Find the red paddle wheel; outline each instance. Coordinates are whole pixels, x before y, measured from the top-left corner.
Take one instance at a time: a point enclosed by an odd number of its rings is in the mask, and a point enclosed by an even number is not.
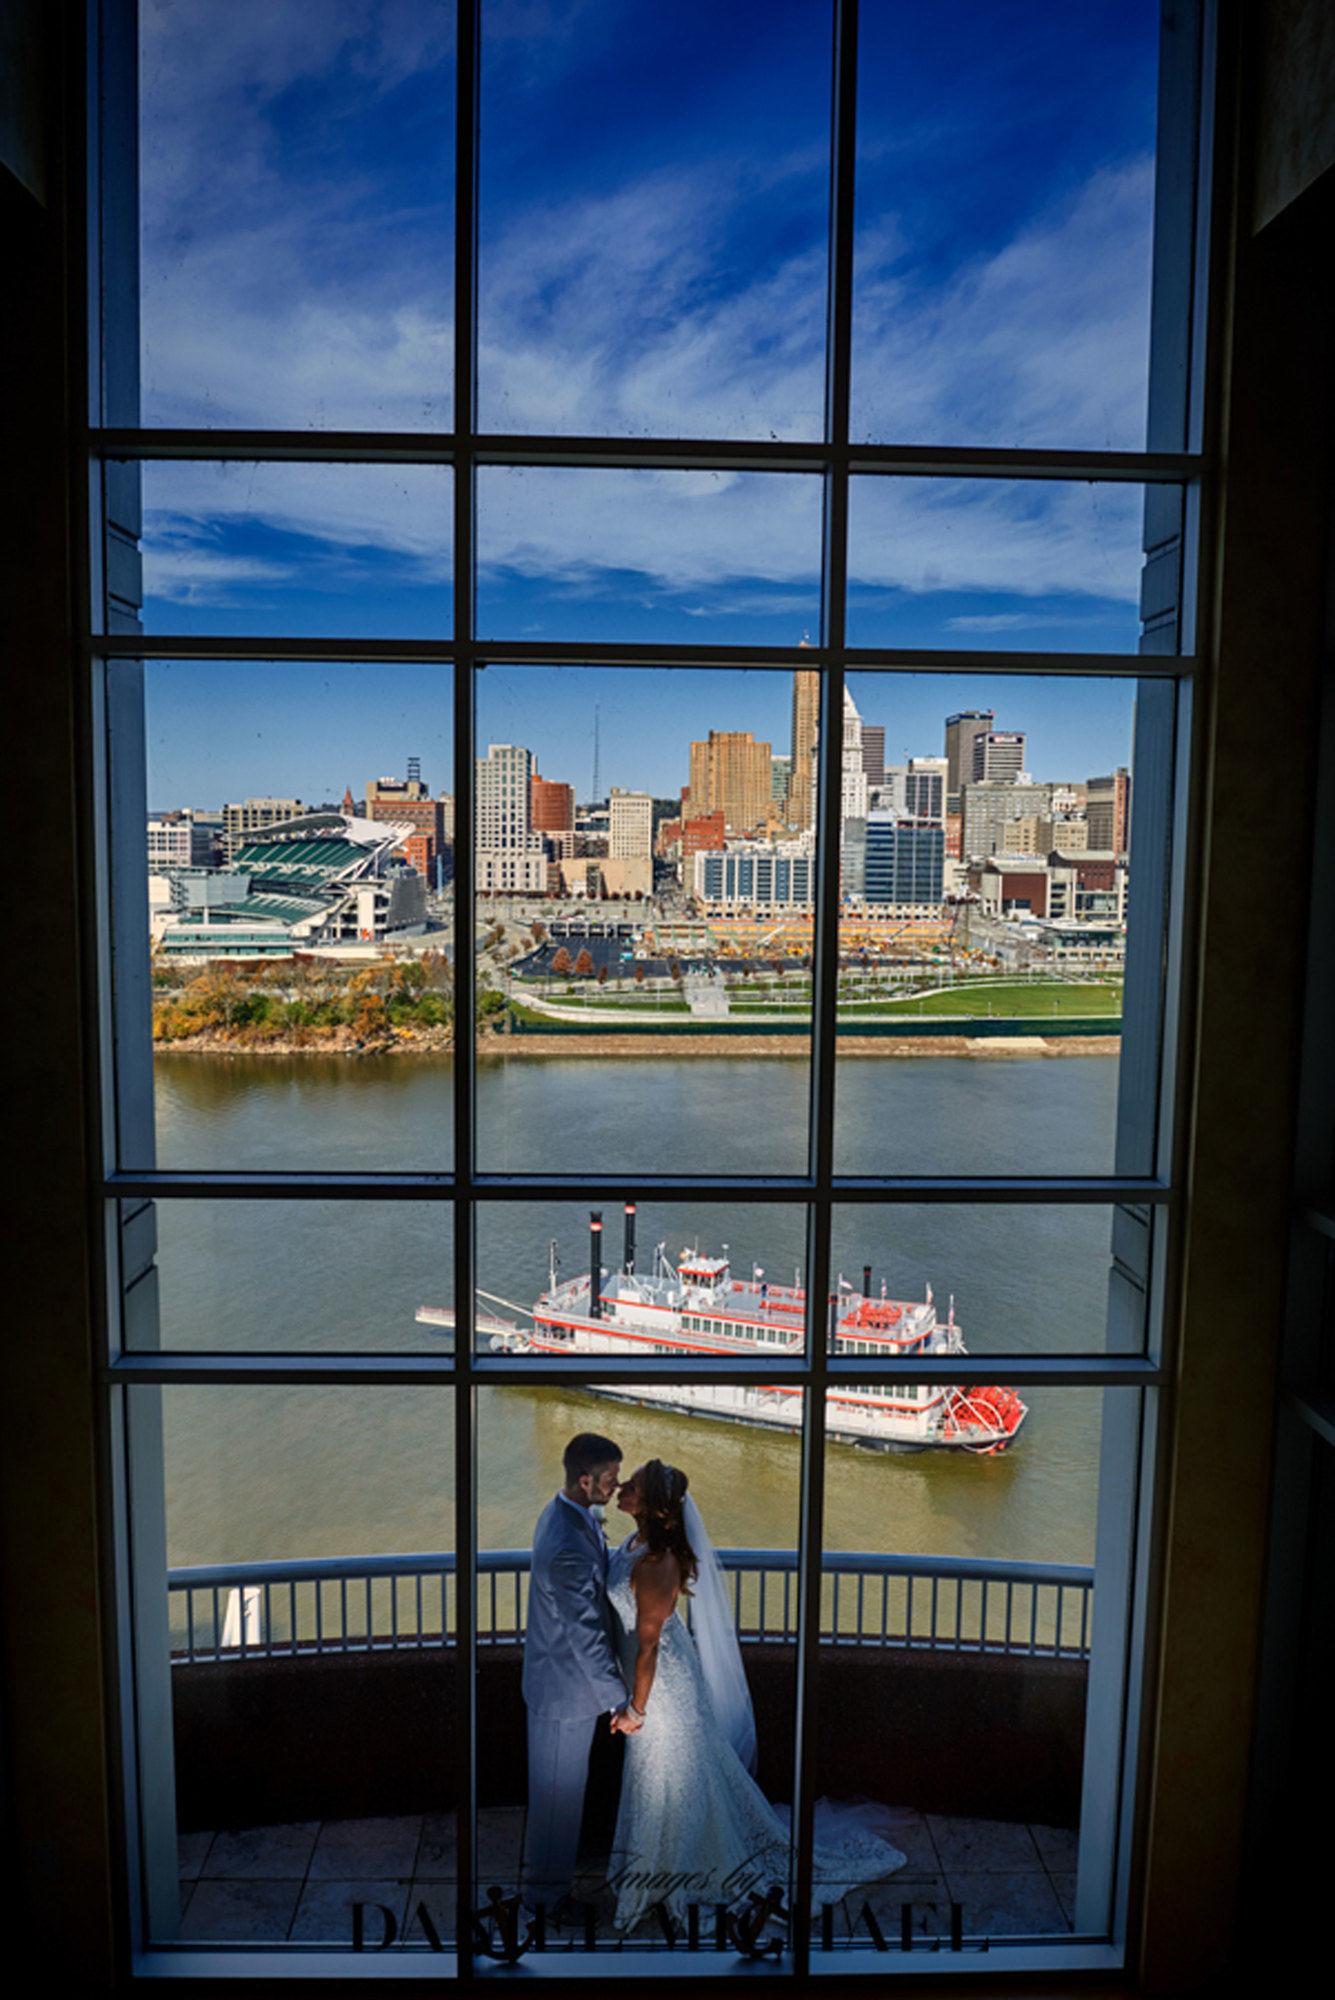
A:
[[[1015,1435],[1028,1412],[1028,1407],[1012,1388],[997,1386],[978,1386],[951,1392],[942,1431],[943,1440],[957,1442],[964,1448],[982,1455],[991,1455],[1004,1449]]]

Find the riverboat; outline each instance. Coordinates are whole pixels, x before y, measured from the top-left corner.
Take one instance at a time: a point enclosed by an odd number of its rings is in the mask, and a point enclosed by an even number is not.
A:
[[[758,1266],[746,1278],[734,1275],[727,1255],[686,1248],[673,1263],[663,1243],[656,1246],[648,1273],[636,1268],[635,1204],[626,1204],[623,1262],[619,1271],[604,1268],[601,1215],[592,1215],[590,1269],[562,1280],[555,1243],[551,1246],[548,1287],[529,1309],[479,1289],[475,1328],[496,1353],[575,1356],[675,1355],[685,1359],[801,1357],[805,1335],[806,1293],[796,1272],[792,1286],[772,1282]],[[844,1382],[827,1391],[827,1436],[863,1447],[897,1450],[945,1449],[992,1455],[1010,1446],[1029,1411],[1015,1390],[1006,1387]],[[830,1351],[833,1356],[957,1356],[967,1353],[951,1299],[944,1322],[937,1314],[930,1285],[922,1302],[874,1295],[871,1267],[864,1267],[860,1291],[841,1277],[829,1301]],[[795,1432],[801,1428],[802,1387],[759,1380],[721,1383],[587,1385],[597,1395],[696,1416]],[[443,1329],[455,1327],[454,1309],[423,1305],[416,1321]],[[524,1325],[489,1310],[498,1307],[519,1315]]]

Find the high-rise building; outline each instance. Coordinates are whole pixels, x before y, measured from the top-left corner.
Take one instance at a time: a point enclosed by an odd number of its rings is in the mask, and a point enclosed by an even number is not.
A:
[[[814,823],[815,757],[819,718],[820,676],[815,670],[797,669],[793,675],[791,760],[788,805],[788,821],[794,827],[808,827]]]
[[[394,813],[388,809],[405,803],[425,801],[428,797],[428,790],[418,774],[406,777],[382,776],[367,783],[365,801],[366,817],[383,823],[394,818]],[[420,772],[420,760],[413,759],[409,761]],[[377,805],[383,805],[386,809],[377,811]]]
[[[575,798],[573,786],[567,783],[544,779],[534,770],[530,785],[530,810],[532,831],[554,835],[574,832],[575,824]]]
[[[973,744],[975,737],[992,730],[995,722],[995,710],[982,711],[962,711],[947,717],[945,725],[945,754],[947,765],[948,810],[958,810],[958,796],[962,785],[973,781]]]
[[[1051,784],[1019,784],[1008,781],[992,780],[965,784],[962,790],[962,824],[961,847],[964,858],[985,858],[996,852],[1009,852],[1008,842],[1014,838],[1013,824],[1023,819],[1053,815],[1054,795],[1065,788]]]
[[[651,857],[653,848],[653,797],[650,793],[630,792],[613,786],[609,801],[609,858],[613,860],[643,860]]]
[[[476,759],[476,806],[475,810],[476,886],[480,893],[541,894],[546,890],[546,863],[541,835],[532,830],[531,816],[532,753],[521,746],[491,744],[485,758]]]
[[[1026,737],[1024,732],[1008,732],[988,731],[975,736],[972,747],[972,769],[965,782],[1017,782],[1025,768]]]
[[[166,811],[149,817],[147,823],[148,868],[150,873],[161,873],[170,868],[212,866],[216,860],[214,827],[210,824],[201,822],[189,808]]]
[[[226,859],[230,862],[238,848],[256,833],[302,815],[305,809],[299,800],[270,797],[249,797],[239,803],[224,803],[222,810],[223,838]]]
[[[942,824],[915,821],[884,812],[872,812],[866,820],[863,895],[866,904],[938,908],[943,900],[945,836]]]
[[[781,807],[787,807],[792,767],[792,756],[774,754],[771,758],[771,799]]]
[[[1086,815],[1088,823],[1088,843],[1090,848],[1122,855],[1128,853],[1129,815],[1131,780],[1126,767],[1119,767],[1113,774],[1089,779],[1086,788]]]
[[[864,722],[862,726],[862,745],[863,767],[870,787],[883,783],[885,767],[885,725]]]
[[[690,748],[689,812],[692,818],[722,811],[729,830],[740,835],[765,824],[771,795],[771,744],[756,741],[750,732],[711,732],[705,741],[692,741]]]
[[[845,685],[843,705],[843,727],[841,785],[841,822],[865,819],[868,808],[868,781],[863,759],[863,723],[851,694]]]
[[[946,758],[910,758],[904,777],[904,813],[908,818],[944,824],[948,783],[948,767]]]
[[[445,839],[441,799],[431,799],[427,787],[417,775],[403,779],[383,777],[368,782],[366,787],[365,818],[382,823],[395,823],[411,828],[414,833],[426,836],[431,843],[432,859]]]

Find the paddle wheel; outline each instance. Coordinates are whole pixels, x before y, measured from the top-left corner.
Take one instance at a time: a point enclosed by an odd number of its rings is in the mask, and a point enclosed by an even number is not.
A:
[[[977,1386],[950,1392],[947,1410],[942,1426],[942,1439],[979,1455],[992,1455],[1005,1449],[1015,1435],[1028,1412],[1028,1407],[1013,1389],[1000,1386]]]

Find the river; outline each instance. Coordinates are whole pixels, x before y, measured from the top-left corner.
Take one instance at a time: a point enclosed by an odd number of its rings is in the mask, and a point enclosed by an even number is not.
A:
[[[164,1400],[169,1560],[174,1563],[450,1548],[453,1534],[450,1395],[439,1387],[172,1387],[131,1392]],[[175,1348],[436,1351],[442,1335],[414,1322],[416,1307],[452,1298],[451,1212],[430,1202],[190,1201],[158,1203],[161,1343]],[[479,1160],[485,1169],[611,1173],[797,1171],[805,1141],[807,1067],[789,1059],[683,1060],[502,1058],[478,1065]],[[188,1054],[156,1059],[158,1165],[182,1169],[439,1170],[450,1164],[450,1063],[412,1058],[217,1057]],[[997,1458],[830,1449],[826,1496],[828,1547],[1092,1561],[1103,1398],[1134,1390],[1027,1389],[1030,1415],[1014,1447]],[[1118,1063],[1109,1057],[1019,1060],[840,1058],[837,1165],[861,1173],[1091,1173],[1110,1168]],[[1095,1351],[1102,1345],[1111,1213],[1105,1208],[918,1207],[843,1208],[835,1217],[834,1261],[859,1287],[865,1262],[893,1297],[952,1296],[971,1353]],[[604,1429],[624,1446],[628,1465],[657,1454],[685,1467],[716,1542],[734,1545],[791,1546],[797,1525],[799,1444],[792,1436],[648,1411],[557,1389],[488,1389],[478,1393],[478,1522],[482,1547],[526,1546],[535,1516],[558,1482],[561,1445],[576,1428]],[[570,1203],[492,1204],[478,1220],[478,1283],[501,1298],[526,1306],[546,1282],[552,1238],[566,1275],[588,1267],[588,1211]],[[801,1207],[739,1206],[723,1217],[694,1204],[647,1203],[639,1212],[639,1257],[727,1243],[735,1271],[758,1265],[782,1283],[805,1261]],[[607,1262],[620,1260],[620,1206],[605,1208]],[[979,1381],[1006,1379],[980,1362]]]

